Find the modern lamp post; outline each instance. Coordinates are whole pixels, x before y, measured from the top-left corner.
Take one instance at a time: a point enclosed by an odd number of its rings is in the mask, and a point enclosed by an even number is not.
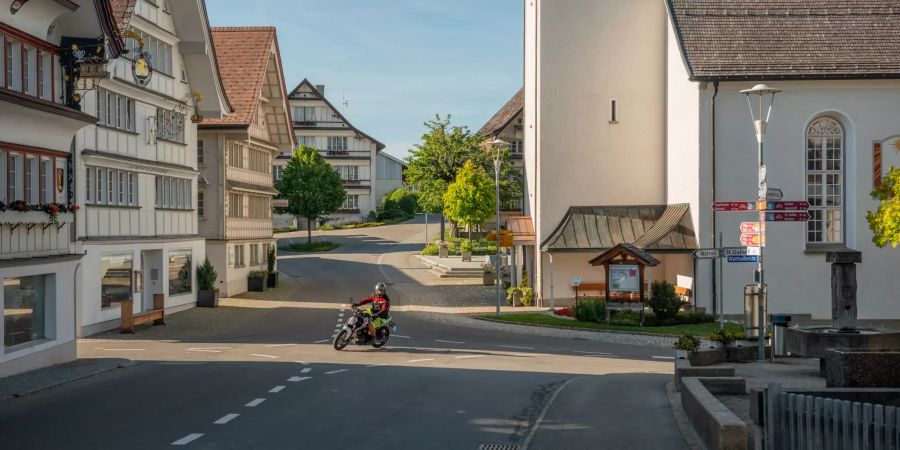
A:
[[[759,206],[763,206],[767,199],[766,171],[763,148],[764,138],[767,125],[773,109],[775,95],[781,91],[770,87],[765,84],[759,84],[750,89],[739,91],[747,97],[749,109],[753,123],[758,145],[759,187],[758,194]],[[765,208],[759,207],[758,223],[760,243],[756,279],[757,283],[758,319],[758,360],[765,360],[765,309],[764,302],[767,302],[767,292],[764,275],[765,215]]]
[[[493,152],[492,157],[494,165],[495,177],[496,208],[495,212],[496,216],[496,263],[495,267],[496,283],[495,287],[497,299],[496,314],[499,318],[502,299],[501,293],[500,258],[501,243],[500,232],[500,195],[499,176],[502,159],[502,150],[507,147],[509,143],[500,139],[496,138],[488,143],[491,147]]]

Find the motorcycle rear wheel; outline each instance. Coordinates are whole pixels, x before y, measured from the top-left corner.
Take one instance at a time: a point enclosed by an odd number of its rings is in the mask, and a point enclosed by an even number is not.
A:
[[[390,334],[389,329],[385,326],[384,326],[376,330],[376,335],[372,342],[372,346],[375,348],[380,348],[386,344],[389,338]]]
[[[350,331],[346,330],[347,329],[342,329],[337,336],[336,335],[333,341],[333,348],[339,351],[346,347],[349,343],[351,338]]]

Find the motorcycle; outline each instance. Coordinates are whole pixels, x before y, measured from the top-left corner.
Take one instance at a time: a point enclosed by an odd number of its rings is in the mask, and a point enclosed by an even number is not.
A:
[[[371,336],[368,329],[370,317],[365,311],[353,305],[353,312],[345,324],[334,338],[333,343],[334,350],[341,350],[354,340],[357,345],[366,345],[370,344],[375,348],[380,348],[386,344],[392,331],[396,334],[398,327],[391,317],[388,318],[384,325],[376,329],[376,336]]]

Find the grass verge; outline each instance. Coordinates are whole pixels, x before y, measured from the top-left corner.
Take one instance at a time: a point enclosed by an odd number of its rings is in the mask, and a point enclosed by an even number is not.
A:
[[[481,317],[513,323],[529,325],[542,325],[594,330],[601,330],[644,333],[677,336],[685,333],[700,337],[705,337],[714,332],[719,330],[719,322],[650,327],[629,326],[623,325],[608,325],[604,323],[590,322],[581,322],[569,319],[555,317],[541,313],[517,313],[515,314],[501,314],[499,318],[493,315],[485,315]],[[742,327],[738,324],[726,323],[726,330],[742,331]]]
[[[292,252],[323,252],[332,250],[340,247],[340,244],[330,241],[315,241],[311,243],[302,242],[302,243],[294,242],[278,247],[282,250]]]
[[[409,217],[404,217],[392,219],[388,219],[381,221],[379,221],[346,222],[346,223],[331,225],[333,224],[326,224],[319,227],[319,231],[324,231],[343,230],[365,228],[396,224],[404,222],[413,218],[415,216],[407,216]]]

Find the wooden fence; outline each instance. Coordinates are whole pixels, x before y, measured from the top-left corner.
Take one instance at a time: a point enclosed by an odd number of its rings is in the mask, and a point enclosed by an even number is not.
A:
[[[900,408],[878,404],[856,402],[795,393],[783,392],[780,385],[770,384],[766,392],[766,419],[764,424],[767,444],[766,449],[790,450],[900,450]]]

